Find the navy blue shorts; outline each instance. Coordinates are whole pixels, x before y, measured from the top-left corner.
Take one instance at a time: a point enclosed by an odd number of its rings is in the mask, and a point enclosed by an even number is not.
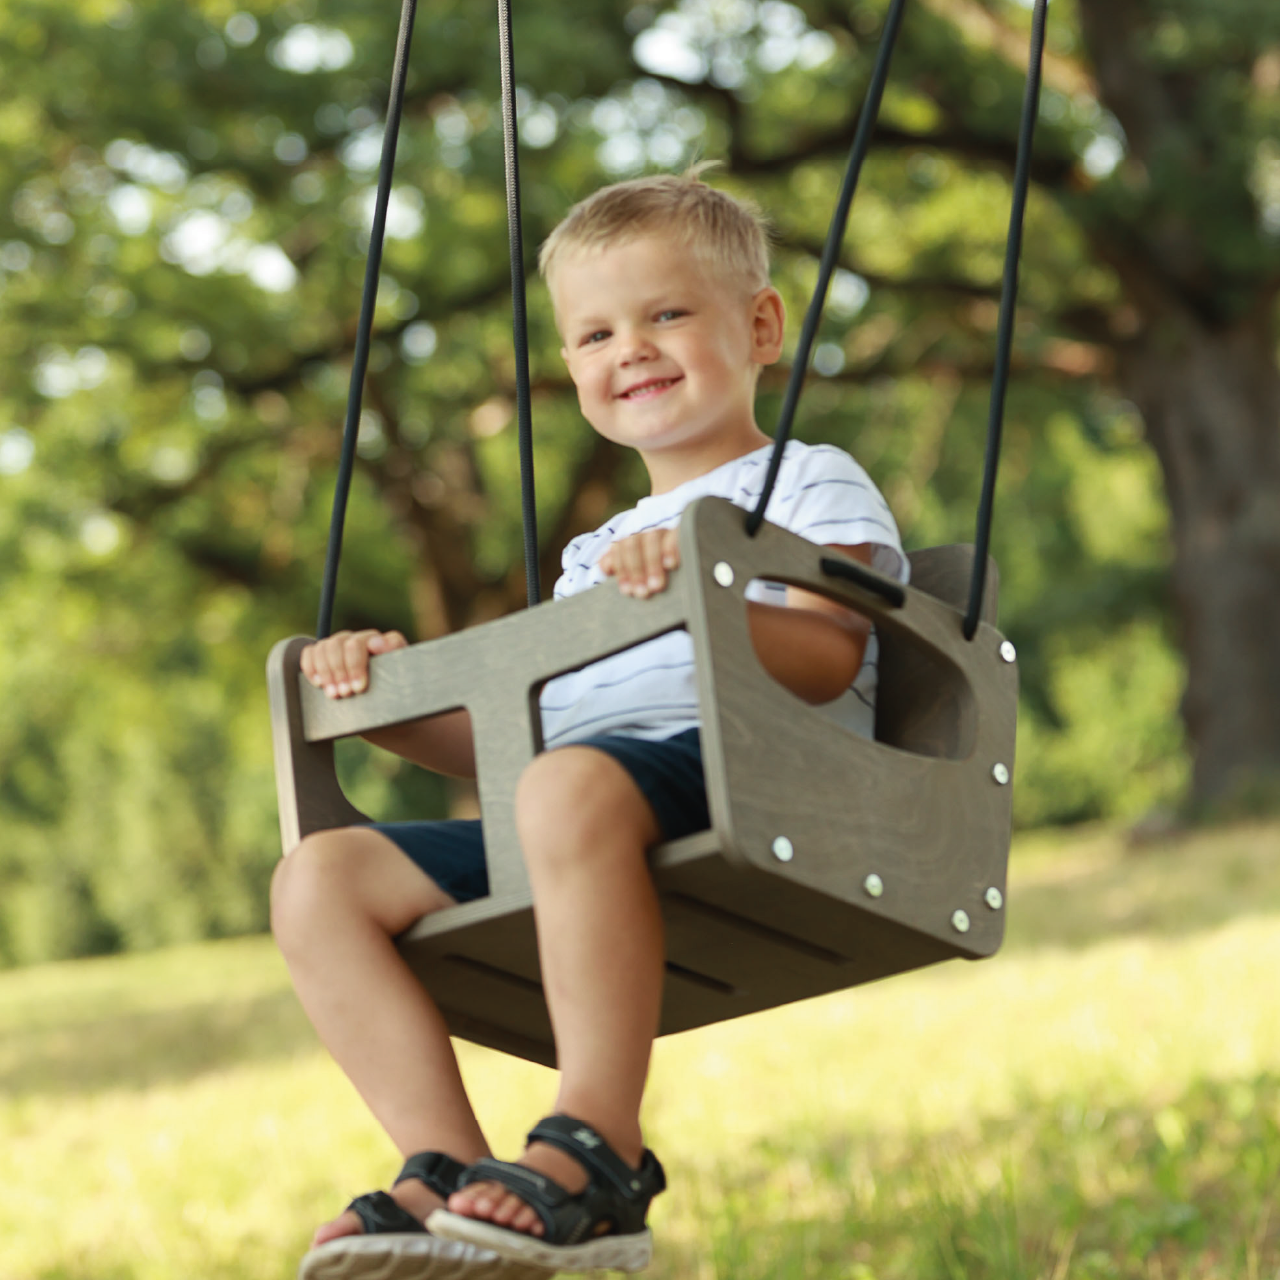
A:
[[[658,742],[614,735],[597,736],[566,745],[593,747],[613,757],[627,770],[653,809],[664,840],[673,840],[710,827],[703,772],[699,730],[692,729]],[[388,837],[443,890],[460,903],[489,895],[489,888],[480,820],[448,820],[370,824],[373,829]]]

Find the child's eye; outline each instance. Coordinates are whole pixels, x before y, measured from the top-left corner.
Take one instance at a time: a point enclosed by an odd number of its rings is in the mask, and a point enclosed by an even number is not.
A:
[[[601,328],[586,335],[581,339],[580,344],[584,346],[596,343],[605,340],[610,336],[610,332]]]
[[[660,311],[656,318],[660,321],[667,321],[680,318],[688,314],[685,310],[676,308],[671,308]]]

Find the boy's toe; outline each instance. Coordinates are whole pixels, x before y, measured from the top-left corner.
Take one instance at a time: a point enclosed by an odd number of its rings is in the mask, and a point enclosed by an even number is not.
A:
[[[544,1225],[536,1213],[526,1205],[521,1203],[520,1208],[511,1224],[515,1229],[540,1238],[544,1233]]]
[[[481,1218],[490,1218],[498,1202],[505,1193],[494,1184],[486,1183],[475,1183],[452,1194],[447,1201],[447,1207],[450,1211],[463,1216]]]
[[[315,1231],[311,1244],[313,1249],[331,1240],[350,1235],[361,1234],[363,1230],[362,1224],[354,1212],[345,1211],[336,1218],[322,1225]]]

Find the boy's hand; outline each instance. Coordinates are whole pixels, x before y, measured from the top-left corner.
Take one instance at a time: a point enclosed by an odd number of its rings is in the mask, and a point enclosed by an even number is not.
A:
[[[679,566],[678,530],[674,528],[651,530],[615,541],[597,562],[604,573],[615,578],[622,594],[641,599],[660,592],[666,587],[667,574]]]
[[[341,631],[306,647],[301,654],[301,669],[312,685],[323,690],[332,699],[364,692],[368,685],[368,665],[370,657],[407,647],[408,642],[399,631],[381,632],[370,629],[357,632]]]

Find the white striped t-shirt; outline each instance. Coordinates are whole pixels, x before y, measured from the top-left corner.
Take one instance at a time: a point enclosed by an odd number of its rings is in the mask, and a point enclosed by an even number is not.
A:
[[[658,741],[699,725],[692,642],[687,632],[676,630],[546,683],[541,694],[544,745],[551,748],[605,732]],[[788,443],[765,518],[819,545],[874,545],[873,568],[905,582],[909,571],[896,524],[881,494],[865,472],[845,451],[830,445],[809,445],[793,440]],[[655,528],[676,526],[686,505],[706,495],[723,497],[746,509],[753,509],[763,487],[771,444],[725,464],[666,493],[647,497],[590,533],[574,538],[566,548],[554,594],[557,599],[580,593],[605,581],[597,562],[613,542]],[[837,719],[867,736],[873,735],[877,645],[873,632],[860,673],[847,695],[826,707]],[[749,598],[785,606],[787,589],[782,584],[752,584]]]

